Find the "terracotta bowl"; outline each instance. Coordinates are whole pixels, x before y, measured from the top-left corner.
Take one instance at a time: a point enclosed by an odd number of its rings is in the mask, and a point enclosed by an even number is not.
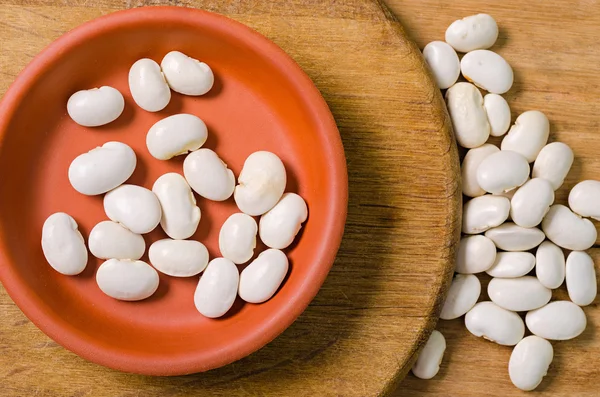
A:
[[[119,370],[152,375],[176,375],[204,371],[228,364],[257,350],[279,335],[301,314],[319,290],[333,262],[342,237],[347,207],[347,176],[343,148],[333,117],[316,87],[296,63],[272,42],[241,24],[212,13],[175,7],[152,7],[120,12],[92,21],[63,36],[38,55],[11,86],[0,106],[0,279],[16,304],[48,336],[87,360]],[[193,295],[199,277],[179,279],[161,275],[159,289],[151,298],[140,302],[121,302],[104,295],[95,284],[95,271],[102,262],[91,256],[85,271],[77,277],[62,276],[45,262],[40,245],[42,223],[51,213],[64,210],[76,219],[85,238],[96,223],[105,219],[101,196],[89,197],[78,194],[68,183],[67,168],[76,156],[113,139],[130,145],[138,155],[138,167],[128,182],[149,188],[162,173],[182,171],[183,156],[169,161],[159,161],[149,155],[144,139],[150,126],[163,117],[182,112],[196,114],[206,122],[210,133],[205,147],[215,150],[238,176],[246,156],[257,150],[270,150],[281,157],[288,171],[287,191],[296,192],[306,199],[310,216],[295,244],[286,251],[290,260],[290,272],[277,294],[263,305],[244,304],[239,298],[226,316],[215,320],[202,317],[193,306]],[[137,60],[146,56],[159,62],[170,50],[178,50],[209,63],[217,79],[212,90],[203,97],[186,97],[175,93],[168,107],[159,113],[147,113],[134,104],[127,83],[129,67]],[[66,101],[74,91],[105,85],[113,86],[124,94],[126,105],[121,117],[107,126],[91,129],[76,125],[66,114]],[[218,233],[223,221],[238,209],[232,199],[219,203],[197,198],[203,217],[194,238],[206,244],[212,258],[219,256]],[[147,245],[165,236],[160,228],[145,236]]]

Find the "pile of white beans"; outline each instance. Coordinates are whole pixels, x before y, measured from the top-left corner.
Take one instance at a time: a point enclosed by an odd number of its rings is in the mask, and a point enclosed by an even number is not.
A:
[[[93,256],[106,261],[96,271],[97,286],[107,295],[118,300],[136,301],[148,298],[157,290],[160,278],[157,271],[172,277],[191,277],[202,273],[193,298],[197,311],[209,318],[221,317],[230,310],[237,296],[249,303],[263,303],[276,293],[288,272],[288,258],[282,250],[291,245],[308,216],[306,202],[296,193],[284,193],[287,180],[285,166],[276,154],[260,150],[249,155],[236,182],[234,174],[213,150],[202,147],[207,139],[207,127],[199,117],[189,114],[176,114],[158,121],[149,130],[146,137],[147,149],[155,159],[166,161],[178,155],[186,155],[183,165],[183,174],[167,173],[158,178],[151,189],[125,183],[136,169],[136,153],[127,145],[120,142],[108,142],[76,157],[69,166],[68,177],[73,188],[83,195],[92,196],[104,194],[103,205],[108,219],[97,224],[89,234],[88,247]],[[135,103],[145,111],[154,112],[164,109],[171,100],[171,90],[184,95],[203,95],[213,87],[214,76],[210,66],[174,50],[166,55],[160,65],[151,59],[142,59],[134,63],[129,72],[129,87]],[[88,255],[84,239],[75,220],[68,214],[60,212],[49,216],[42,227],[42,249],[48,263],[57,271],[65,275],[77,275],[87,267]],[[124,110],[125,102],[121,93],[113,87],[79,91],[71,96],[67,105],[68,114],[77,123],[86,127],[96,127],[115,121]],[[241,213],[233,213],[221,226],[218,244],[222,257],[209,260],[209,251],[200,241],[188,240],[197,230],[202,215],[194,193],[208,200],[223,201],[233,197]],[[143,235],[152,232],[159,224],[168,237],[155,242],[148,249],[149,264],[140,260],[147,250]],[[254,257],[258,234],[268,249],[261,253],[240,273],[236,265],[245,264]]]
[[[513,84],[513,73],[509,64],[499,55],[487,49],[494,45],[498,35],[496,20],[486,14],[478,14],[456,21],[449,26],[445,34],[446,42],[435,41],[424,47],[423,54],[440,88],[447,89],[445,97],[458,145],[468,149],[462,163],[462,190],[465,200],[463,211],[462,234],[456,260],[456,272],[440,316],[445,321],[465,316],[465,327],[474,335],[505,346],[514,346],[508,365],[509,376],[514,386],[526,391],[535,389],[546,374],[553,358],[553,346],[548,340],[567,340],[579,336],[586,327],[586,316],[581,307],[593,303],[597,292],[596,274],[593,260],[585,251],[596,242],[597,234],[595,226],[588,218],[600,219],[600,181],[587,180],[579,183],[569,192],[568,206],[554,203],[555,191],[560,188],[572,165],[574,156],[569,146],[559,142],[548,143],[550,127],[547,117],[538,110],[527,111],[518,116],[511,128],[511,113],[508,103],[500,94],[507,92]],[[412,370],[418,378],[428,379],[437,374],[446,346],[445,339],[439,331],[434,331],[418,358]],[[490,301],[480,301],[481,283],[475,274],[484,272],[492,277],[487,290]],[[553,289],[559,288],[565,280],[570,301],[551,301]],[[504,136],[499,147],[487,142],[490,137]],[[460,72],[469,82],[457,82]],[[460,61],[456,51],[466,53]],[[532,335],[525,337],[526,327]],[[488,92],[483,97],[480,90]]]

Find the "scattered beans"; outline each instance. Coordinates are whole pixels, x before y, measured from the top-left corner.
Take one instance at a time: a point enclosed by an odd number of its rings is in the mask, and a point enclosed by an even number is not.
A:
[[[523,321],[516,313],[504,309],[492,302],[484,301],[476,304],[466,315],[465,320],[465,324],[468,330],[474,335],[502,345],[513,346],[517,344],[524,336],[525,328]]]
[[[463,237],[460,241],[457,253],[456,264],[456,272],[463,274],[472,274],[484,272],[492,266],[495,260],[496,254],[496,248],[492,240],[482,235],[471,236]]]
[[[159,271],[170,276],[177,277],[188,277],[196,275],[203,271],[208,265],[209,254],[207,249],[202,243],[192,240],[181,240],[164,239],[154,242],[150,247],[148,253],[151,264]]]
[[[95,127],[107,124],[115,120],[120,116],[124,109],[124,99],[121,93],[114,88],[107,86],[103,87],[79,91],[73,94],[69,99],[67,105],[67,111],[69,115],[77,124],[87,127]]]
[[[68,172],[69,181],[75,190],[84,195],[96,195],[104,193],[115,188],[123,183],[133,174],[137,162],[135,152],[127,145],[120,142],[107,142],[103,146],[93,149],[87,153],[82,154],[75,158],[70,165]]]
[[[288,271],[288,260],[285,254],[281,251],[277,249],[268,249],[262,253],[243,270],[240,276],[239,287],[238,291],[240,298],[249,303],[261,303],[270,299],[278,289],[283,281]]]
[[[191,188],[201,196],[214,201],[223,201],[229,198],[233,194],[235,186],[235,177],[233,173],[214,151],[204,148],[191,152],[184,161],[183,167],[184,175]]]
[[[239,273],[235,264],[231,261],[225,258],[217,258],[211,260],[201,276],[194,295],[194,302],[197,309],[204,317],[215,318],[223,316],[232,306],[236,298],[239,282]]]
[[[442,89],[446,89],[455,84],[460,74],[460,64],[458,56],[453,48],[447,43],[440,41],[435,41],[426,45],[423,50],[423,55],[432,72],[438,86]]]
[[[573,187],[569,194],[568,200],[569,206],[572,210],[574,212],[583,217],[590,217],[597,220],[600,220],[600,182],[593,180],[586,180],[579,183]]]
[[[516,278],[493,278],[488,285],[488,294],[492,302],[505,309],[513,311],[527,311],[536,309],[542,307],[550,301],[552,293],[551,290],[543,286],[536,277],[527,276]]]
[[[207,138],[207,128],[205,124],[199,117],[189,114],[177,114],[161,120],[154,124],[147,133],[146,141],[147,147],[151,155],[160,160],[167,160],[173,157],[196,150],[204,144]]]
[[[542,338],[552,340],[565,340],[572,339],[580,335],[585,329],[587,323],[585,314],[579,306],[569,301],[555,301],[549,303],[541,308],[528,312],[525,319],[528,329],[534,334]]]
[[[507,132],[510,126],[511,118],[511,110],[506,100],[501,95],[490,93],[484,96],[484,106],[491,129],[490,134],[492,136],[502,136]]]
[[[563,143],[559,142],[554,142],[548,144],[542,148],[535,160],[532,172],[533,178],[542,178],[548,180],[552,185],[554,190],[557,190],[563,183],[572,165],[574,158],[573,152],[570,147]]]
[[[513,384],[520,389],[526,391],[534,390],[541,382],[543,378],[547,373],[549,367],[553,359],[553,347],[548,341],[535,335],[531,335],[521,340],[514,348],[509,361],[509,375]]]
[[[572,251],[568,256],[566,262],[566,284],[569,297],[573,303],[582,306],[586,306],[592,303],[596,297],[597,293],[597,289],[596,274],[593,260],[587,253],[580,251]]]
[[[481,292],[481,284],[479,280],[475,275],[469,274],[456,274],[448,291],[446,299],[440,315],[440,319],[449,320],[457,318],[465,314],[476,304]]]
[[[460,63],[461,71],[465,78],[479,87],[493,94],[502,94],[508,91],[512,87],[513,81],[513,70],[503,57],[494,52],[487,50],[476,50],[467,53],[462,59]]]
[[[446,348],[446,344],[444,336],[438,331],[433,330],[427,342],[420,353],[415,363],[412,368],[412,371],[415,376],[421,379],[431,379],[437,374]]]
[[[69,215],[65,213],[59,212],[49,216],[44,223],[42,230],[42,236],[41,243],[43,252],[46,259],[53,269],[64,275],[76,275],[80,273],[85,269],[88,259],[88,255],[84,240],[78,229],[76,221]]]
[[[161,217],[161,208],[158,199],[154,193],[148,189],[134,185],[124,184],[110,191],[105,195],[103,203],[105,212],[109,219],[122,225],[134,233],[141,234],[149,233],[156,228],[160,221]]]
[[[180,174],[174,173],[167,173],[158,178],[154,184],[152,190],[156,195],[161,205],[162,213],[160,222],[161,226],[167,235],[174,239],[187,239],[195,233],[201,217],[201,213],[200,208],[196,206],[196,200],[189,186],[184,178]]]
[[[128,78],[130,91],[136,104],[146,111],[155,112],[162,110],[169,104],[171,97],[171,91],[166,81],[159,65],[153,60],[145,58],[135,62],[130,69]]]
[[[536,265],[536,259],[533,254],[526,252],[498,252],[493,266],[486,271],[487,274],[493,277],[504,278],[512,278],[521,277],[529,273]]]
[[[477,181],[480,187],[486,191],[495,194],[509,191],[524,184],[528,178],[530,170],[527,159],[517,152],[505,150],[500,150],[499,152],[491,154],[482,160],[477,170]]]
[[[157,272],[149,265],[143,261],[135,260],[129,260],[109,259],[98,268],[96,275],[96,280],[97,284],[103,293],[115,299],[127,301],[136,301],[145,299],[151,296],[157,290],[159,283],[159,277]]]
[[[501,146],[501,150],[513,151],[519,153],[525,157],[530,163],[535,161],[538,155],[547,142],[549,134],[549,122],[546,116],[540,111],[534,110],[525,112],[518,116],[514,124],[502,141]]]
[[[591,247],[595,243],[597,236],[596,229],[592,222],[587,219],[582,219],[568,208],[559,204],[552,206],[542,222],[542,229],[548,238],[557,245],[563,248],[574,250],[585,250]]]
[[[510,216],[514,223],[522,227],[534,227],[539,225],[554,201],[554,191],[552,185],[547,180],[540,178],[533,178],[521,186],[516,192],[510,202]]]
[[[463,18],[452,23],[447,29],[445,35],[445,40],[456,50],[460,52],[467,52],[479,49],[486,49],[493,46],[498,36],[498,27],[494,18],[487,14],[478,14]]]
[[[197,96],[206,94],[212,87],[214,83],[214,76],[210,67],[206,64],[190,57],[178,51],[171,51],[163,59],[161,63],[161,67],[165,78],[170,88],[179,93],[186,95]]]
[[[491,229],[486,232],[484,235],[493,241],[497,248],[507,251],[526,251],[535,248],[544,240],[545,236],[543,232],[536,228],[523,228],[511,222],[507,222],[499,226]]]
[[[291,244],[309,215],[305,201],[298,195],[294,193],[284,193],[282,197],[276,205],[270,210],[261,216],[259,224],[259,234],[261,239],[268,247],[278,249],[285,249]]]
[[[510,201],[505,197],[490,195],[485,195],[471,199],[463,206],[463,215],[462,232],[466,234],[476,234],[481,233],[493,227],[501,225],[508,217],[510,209]]]
[[[91,230],[88,241],[90,252],[96,257],[102,259],[140,259],[143,255],[145,251],[145,242],[142,236],[134,233],[117,223],[110,221],[101,221]]]
[[[241,213],[235,213],[228,218],[224,223],[221,228],[219,236],[219,248],[222,255],[236,264],[242,264],[250,260],[253,255],[256,244],[256,237],[258,229],[257,223],[251,216]]]
[[[486,191],[480,187],[477,181],[477,170],[480,164],[486,157],[499,151],[498,147],[490,144],[483,144],[482,146],[471,149],[466,153],[461,167],[462,187],[463,194],[469,197],[476,197],[484,195]]]
[[[485,143],[489,136],[490,132],[490,127],[483,104],[483,97],[477,88],[473,84],[462,82],[455,84],[447,90],[445,97],[447,106],[452,122],[456,138],[459,144],[466,148],[475,148]]]
[[[556,289],[562,284],[565,278],[565,258],[562,249],[550,241],[545,241],[537,248],[536,255],[536,275],[541,284],[550,289]]]

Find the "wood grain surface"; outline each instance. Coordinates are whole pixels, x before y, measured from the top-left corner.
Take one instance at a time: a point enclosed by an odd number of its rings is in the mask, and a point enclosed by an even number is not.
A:
[[[600,179],[600,76],[597,69],[600,64],[600,49],[598,37],[600,33],[600,1],[546,1],[542,0],[489,2],[470,0],[455,1],[443,0],[388,0],[388,4],[421,49],[430,41],[443,40],[446,27],[454,20],[480,12],[486,12],[495,17],[501,30],[498,42],[492,49],[503,55],[512,66],[515,74],[515,85],[505,96],[513,110],[513,121],[519,113],[532,109],[542,110],[549,118],[551,125],[550,141],[562,141],[571,146],[575,155],[574,165],[565,183],[557,193],[557,202],[565,204],[569,190],[579,181],[585,179]],[[394,395],[399,396],[518,396],[530,395],[515,388],[510,382],[507,369],[511,348],[500,346],[475,337],[464,328],[464,318],[450,321],[440,321],[438,328],[446,337],[447,351],[438,376],[428,381],[416,379],[411,373]],[[587,330],[579,337],[570,341],[553,343],[555,358],[546,377],[534,395],[579,397],[600,395],[600,378],[597,373],[600,356],[600,339],[597,334],[600,323],[599,298],[584,309],[588,320]],[[597,274],[600,274],[600,250],[597,246],[589,251],[595,260]],[[554,299],[569,299],[563,287],[555,292]],[[481,277],[485,291],[488,278]],[[481,300],[488,299],[484,293]]]
[[[451,273],[454,248],[458,238],[460,191],[457,176],[458,158],[439,92],[432,83],[416,47],[377,0],[326,1],[302,0],[279,2],[264,1],[4,0],[0,6],[0,92],[4,92],[21,69],[46,45],[66,31],[90,19],[123,8],[161,4],[188,5],[223,13],[260,31],[287,51],[307,72],[324,95],[338,123],[346,151],[350,184],[349,213],[345,236],[336,263],[320,293],[297,322],[267,347],[236,363],[208,373],[169,378],[149,377],[120,373],[86,362],[49,340],[25,318],[4,291],[0,290],[0,395],[5,396],[284,396],[374,396],[393,390],[410,367],[413,356],[434,326]]]

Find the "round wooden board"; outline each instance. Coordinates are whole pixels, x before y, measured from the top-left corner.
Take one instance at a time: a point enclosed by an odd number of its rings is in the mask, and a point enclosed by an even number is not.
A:
[[[337,121],[346,151],[350,188],[349,212],[345,235],[336,263],[318,296],[301,317],[274,342],[243,360],[207,373],[171,378],[154,378],[116,372],[88,363],[53,343],[24,318],[3,290],[0,294],[2,318],[0,322],[0,372],[5,397],[37,394],[112,396],[265,395],[288,396],[375,396],[392,390],[409,369],[416,352],[433,328],[452,273],[454,250],[459,236],[460,196],[457,153],[441,97],[426,70],[419,51],[385,7],[376,0],[322,1],[205,1],[69,0],[57,5],[49,0],[8,0],[0,8],[0,36],[4,39],[0,59],[2,91],[37,52],[65,31],[95,17],[119,9],[147,4],[172,4],[192,6],[225,14],[258,30],[287,51],[311,77],[327,101]]]

